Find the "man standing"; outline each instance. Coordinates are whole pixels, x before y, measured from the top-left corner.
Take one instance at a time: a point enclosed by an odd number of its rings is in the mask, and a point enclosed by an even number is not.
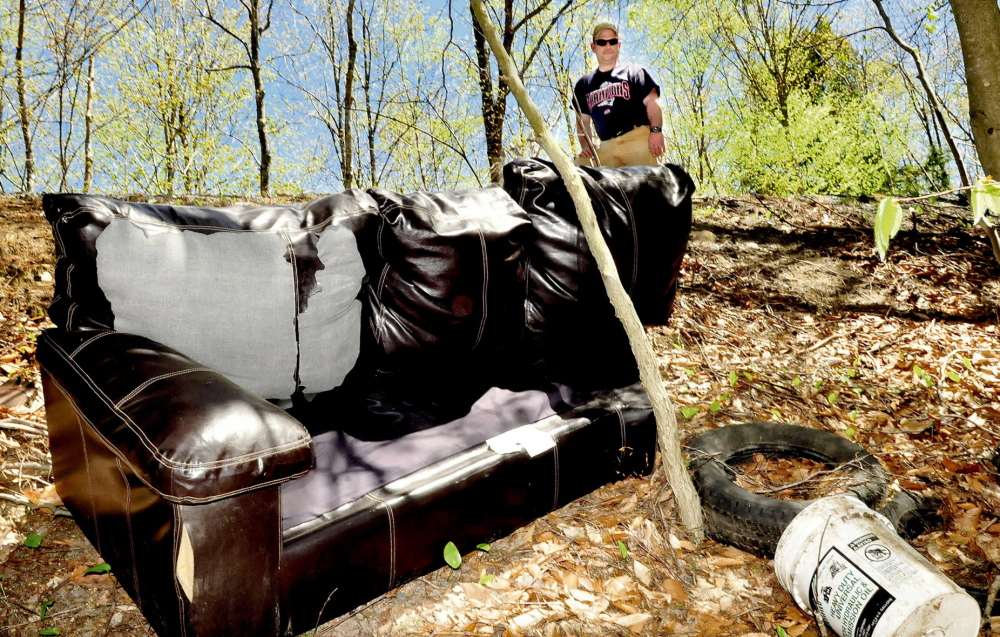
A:
[[[577,129],[582,151],[577,160],[577,164],[615,167],[629,165],[657,165],[657,158],[665,152],[662,131],[662,112],[657,102],[659,87],[645,69],[637,64],[619,62],[621,43],[616,25],[603,21],[594,28],[591,48],[597,57],[598,68],[582,77],[574,88],[574,106],[577,111]],[[600,142],[598,146],[592,131],[592,122]]]

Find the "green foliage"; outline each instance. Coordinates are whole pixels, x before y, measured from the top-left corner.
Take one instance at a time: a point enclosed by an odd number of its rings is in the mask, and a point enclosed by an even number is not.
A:
[[[884,261],[887,253],[890,240],[895,237],[901,228],[902,218],[902,210],[896,199],[889,197],[881,199],[877,210],[874,227],[875,231],[875,241],[880,259]]]
[[[44,620],[47,615],[49,609],[55,604],[55,600],[49,600],[40,604],[39,612],[40,620]]]
[[[83,575],[97,574],[106,573],[111,571],[111,566],[106,563],[100,563],[85,570]]]
[[[970,201],[973,219],[973,224],[978,224],[988,211],[996,215],[1000,215],[1000,183],[990,179],[985,180],[979,179],[973,188]]]
[[[104,70],[114,81],[111,91],[117,99],[99,101],[97,114],[97,162],[111,190],[153,193],[193,192],[253,192],[257,187],[259,178],[250,142],[245,147],[232,139],[256,139],[252,121],[244,117],[245,105],[252,100],[247,83],[235,73],[215,71],[245,62],[232,39],[224,37],[204,38],[206,25],[196,6],[179,3],[172,7],[158,7],[123,28],[118,46],[108,48],[107,57],[102,59]]]
[[[445,545],[443,553],[444,559],[448,566],[456,570],[461,567],[462,561],[462,557],[454,543],[450,541]]]
[[[44,637],[52,637],[61,635],[61,631],[57,629],[51,628],[48,628],[39,630],[38,635]]]
[[[902,218],[901,202],[928,198],[928,196],[909,199],[900,199],[889,197],[882,199],[876,214],[874,232],[876,245],[880,258],[884,260],[888,250],[889,242],[898,232],[901,226]],[[971,189],[970,201],[971,221],[973,225],[977,224],[989,213],[1000,214],[1000,183],[990,178],[978,179]],[[919,207],[913,207],[913,214],[917,214],[922,211]],[[952,192],[964,189],[956,189],[948,192]],[[939,195],[947,193],[936,193]]]
[[[489,582],[493,580],[495,576],[491,574],[487,574],[480,578],[481,579],[477,582],[481,585],[485,585]]]
[[[623,541],[619,540],[617,542],[617,546],[619,550],[622,559],[627,559],[629,554],[628,549],[626,545]]]
[[[687,407],[680,410],[685,419],[691,419],[695,415],[700,412],[700,407]]]
[[[730,145],[735,182],[738,189],[780,195],[831,193],[857,195],[886,190],[889,178],[885,166],[895,166],[902,157],[901,149],[883,144],[887,126],[881,119],[881,110],[871,97],[844,98],[835,94],[812,98],[802,91],[791,95],[787,101],[787,124],[783,123],[767,110],[751,110],[745,112],[743,125],[735,131]]]
[[[933,387],[935,383],[934,377],[926,372],[918,364],[914,364],[912,368],[913,373],[919,378],[923,381],[928,388]]]
[[[481,544],[477,544],[476,548],[481,551],[488,553],[491,549],[491,545],[488,543],[479,543]]]
[[[25,539],[23,543],[25,547],[30,548],[39,548],[42,543],[42,537],[37,534],[29,534]]]

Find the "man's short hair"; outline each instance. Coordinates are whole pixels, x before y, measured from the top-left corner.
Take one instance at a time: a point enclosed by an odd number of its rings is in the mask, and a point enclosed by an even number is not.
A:
[[[593,40],[596,40],[601,32],[606,29],[614,30],[616,36],[620,35],[619,34],[617,26],[613,23],[609,22],[601,22],[596,25],[593,30]]]

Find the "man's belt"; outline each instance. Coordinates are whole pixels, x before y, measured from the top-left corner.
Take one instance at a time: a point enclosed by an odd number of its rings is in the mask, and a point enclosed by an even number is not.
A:
[[[602,141],[608,141],[622,136],[626,134],[631,132],[637,128],[648,126],[650,124],[638,124],[628,129],[622,130],[606,138],[602,138]]]

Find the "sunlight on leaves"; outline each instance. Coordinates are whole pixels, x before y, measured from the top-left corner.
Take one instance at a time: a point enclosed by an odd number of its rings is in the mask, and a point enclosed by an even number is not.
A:
[[[445,561],[451,568],[457,570],[462,565],[462,558],[456,546],[453,542],[449,541],[445,546],[443,553]]]
[[[990,179],[985,180],[980,179],[973,188],[971,195],[970,201],[973,218],[973,224],[978,224],[989,210],[995,214],[1000,214],[1000,184]]]
[[[887,253],[890,240],[895,237],[901,227],[902,219],[902,210],[895,198],[887,197],[880,201],[876,215],[875,224],[875,241],[880,260],[884,261]]]

